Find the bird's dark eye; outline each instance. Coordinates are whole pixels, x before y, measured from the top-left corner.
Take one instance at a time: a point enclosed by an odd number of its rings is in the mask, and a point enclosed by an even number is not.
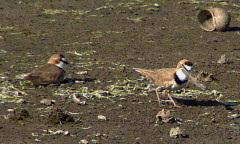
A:
[[[185,65],[189,66],[193,66],[193,63],[191,62],[185,62]]]

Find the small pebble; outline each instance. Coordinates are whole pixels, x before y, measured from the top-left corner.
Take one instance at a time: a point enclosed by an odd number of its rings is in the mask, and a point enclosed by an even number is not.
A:
[[[221,55],[221,57],[217,62],[217,63],[222,64],[227,64],[228,60],[227,62],[227,59],[225,55]]]
[[[27,101],[23,99],[20,99],[15,102],[17,103],[26,103]]]
[[[234,129],[240,130],[240,127],[235,123],[231,123],[230,126],[231,127]]]
[[[120,98],[120,101],[126,101],[128,99],[124,98]]]
[[[122,104],[119,104],[118,107],[122,109],[124,108]]]
[[[108,119],[103,115],[98,115],[98,120],[105,121]]]
[[[41,142],[41,140],[39,139],[35,139],[36,142]]]
[[[16,110],[12,109],[7,109],[8,112],[14,112]]]
[[[178,127],[174,128],[173,127],[170,131],[170,137],[174,138],[178,138],[183,137],[183,131]]]
[[[43,99],[39,102],[42,104],[47,106],[51,106],[51,105],[56,103],[56,101],[54,100],[47,99]]]
[[[161,121],[159,122],[168,123],[172,123],[176,120],[171,116],[171,114],[169,110],[162,109],[161,112],[160,110],[156,116],[157,121],[155,122]]]
[[[79,144],[88,144],[89,143],[88,140],[84,139],[83,139],[81,140],[80,140]]]
[[[65,131],[64,134],[65,136],[69,136],[70,134],[70,132],[69,131]]]
[[[154,2],[154,7],[159,8],[160,7],[159,4],[155,3]]]
[[[211,118],[212,123],[216,123],[217,122],[215,118]]]
[[[240,114],[235,114],[228,116],[230,119],[235,119],[240,118]]]
[[[90,141],[94,144],[98,144],[99,143],[98,140],[94,139],[93,139]]]
[[[0,81],[6,81],[10,78],[7,77],[0,77]]]

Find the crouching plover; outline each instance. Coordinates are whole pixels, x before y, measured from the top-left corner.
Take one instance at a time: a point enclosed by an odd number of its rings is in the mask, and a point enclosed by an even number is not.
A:
[[[176,104],[170,95],[170,92],[181,89],[185,87],[190,83],[194,85],[195,85],[203,90],[207,89],[206,88],[205,86],[200,83],[200,82],[190,75],[191,70],[193,65],[189,60],[184,59],[179,61],[177,67],[175,68],[167,68],[152,70],[136,68],[134,68],[135,70],[148,78],[155,84],[158,86],[155,91],[158,99],[159,105],[161,105],[160,102],[160,98],[158,92],[160,90],[167,90],[169,99],[172,101],[175,107],[181,107],[177,105]]]
[[[53,84],[57,84],[61,83],[64,79],[65,72],[64,69],[65,64],[68,64],[68,62],[64,57],[63,55],[59,54],[55,54],[51,56],[47,64],[46,64],[42,66],[38,67],[31,72],[31,73],[24,77],[24,79],[29,80],[33,83],[34,86],[45,85]]]

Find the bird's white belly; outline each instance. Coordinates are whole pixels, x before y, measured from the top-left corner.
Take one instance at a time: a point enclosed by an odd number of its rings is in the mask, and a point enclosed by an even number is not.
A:
[[[171,86],[170,89],[171,90],[173,91],[181,89],[185,87],[186,87],[186,83],[184,83],[180,85],[179,85],[174,81],[173,81]]]

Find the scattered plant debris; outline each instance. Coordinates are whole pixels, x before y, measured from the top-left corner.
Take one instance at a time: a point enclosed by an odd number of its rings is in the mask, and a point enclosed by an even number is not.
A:
[[[156,116],[157,121],[156,122],[171,123],[175,122],[176,121],[175,118],[172,117],[170,111],[171,110],[167,110],[163,109],[161,111],[160,110]]]
[[[61,109],[56,108],[52,108],[47,117],[49,121],[54,123],[56,124],[66,122],[74,122],[74,119],[73,118],[68,112]]]
[[[205,71],[200,71],[197,76],[197,78],[196,76],[197,80],[208,82],[210,82],[216,79],[214,78],[213,74]]]
[[[174,128],[171,128],[170,133],[170,137],[175,138],[186,138],[189,136],[185,134],[184,134],[183,130],[178,127]]]

